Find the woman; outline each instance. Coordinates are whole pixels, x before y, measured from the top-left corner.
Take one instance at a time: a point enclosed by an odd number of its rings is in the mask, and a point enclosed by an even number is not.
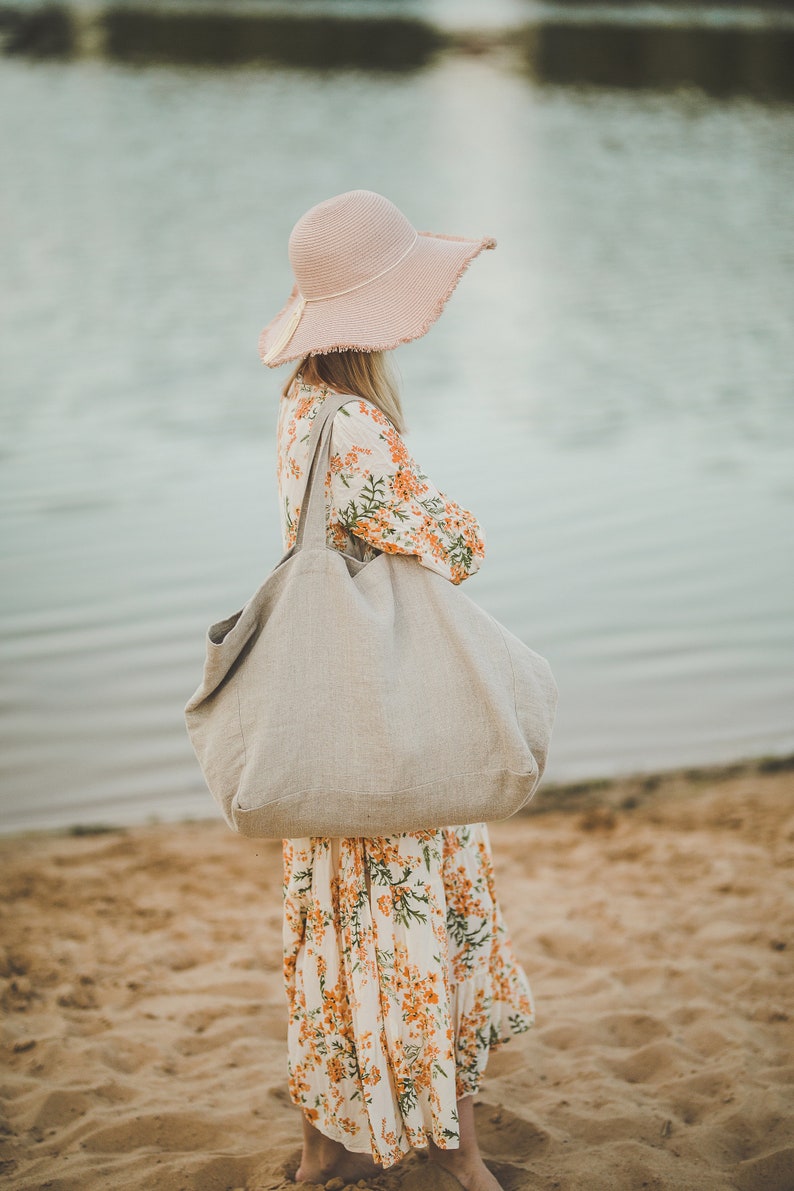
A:
[[[490,848],[485,824],[375,838],[284,840],[284,967],[289,1010],[290,1097],[303,1110],[303,1151],[296,1182],[322,1182],[337,1174],[351,1182],[395,1163],[411,1148],[424,1148],[469,1191],[493,1191],[499,1186],[482,1161],[475,1136],[473,1104],[491,1049],[531,1026],[534,1012],[528,983],[513,954],[495,896]],[[289,240],[296,285],[286,307],[262,332],[259,354],[270,367],[299,360],[283,392],[278,421],[278,483],[285,550],[295,542],[305,487],[309,430],[328,393],[352,395],[333,420],[326,498],[327,545],[367,561],[382,551],[417,556],[423,564],[458,584],[476,571],[484,555],[483,533],[473,515],[436,490],[404,445],[401,402],[382,353],[424,334],[438,317],[469,261],[494,243],[419,233],[392,203],[371,191],[353,191],[317,205],[298,221]]]

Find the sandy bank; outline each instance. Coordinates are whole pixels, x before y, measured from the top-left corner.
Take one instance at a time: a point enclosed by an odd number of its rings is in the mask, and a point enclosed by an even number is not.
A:
[[[794,1186],[794,1029],[794,800],[794,774],[785,771],[657,780],[635,798],[625,782],[565,800],[572,809],[513,819],[492,829],[501,901],[538,1002],[538,1025],[494,1057],[476,1109],[485,1153],[507,1191],[529,1188],[559,1191],[652,1189],[788,1191]],[[0,841],[2,904],[3,1175],[9,1188],[272,1191],[287,1186],[298,1155],[299,1119],[285,1092],[285,1014],[280,971],[280,851],[277,843],[239,840],[218,822],[130,829],[92,836],[31,836]],[[416,1156],[372,1184],[386,1191],[444,1191],[457,1185]]]

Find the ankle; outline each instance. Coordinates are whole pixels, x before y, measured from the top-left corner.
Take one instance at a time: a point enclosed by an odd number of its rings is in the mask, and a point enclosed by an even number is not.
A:
[[[469,1139],[462,1137],[458,1146],[454,1148],[444,1149],[440,1148],[431,1140],[428,1147],[428,1159],[442,1165],[467,1165],[481,1161],[481,1156],[476,1140],[472,1143]]]
[[[296,1173],[296,1181],[313,1182],[323,1182],[333,1176],[340,1159],[345,1153],[344,1147],[339,1143],[328,1138],[312,1126],[308,1121],[304,1120],[303,1146],[300,1164]]]

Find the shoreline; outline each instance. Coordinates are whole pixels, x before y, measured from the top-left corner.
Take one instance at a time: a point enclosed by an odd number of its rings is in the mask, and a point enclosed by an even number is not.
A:
[[[683,766],[669,769],[559,783],[543,783],[530,804],[519,813],[525,815],[550,813],[557,810],[574,812],[604,805],[614,810],[629,811],[662,797],[686,797],[709,785],[720,784],[736,778],[794,772],[794,753],[777,755],[768,755],[700,766]]]
[[[519,819],[561,812],[573,814],[600,807],[615,811],[630,811],[662,798],[688,798],[706,786],[727,782],[735,778],[794,772],[794,753],[763,756],[701,766],[684,766],[670,769],[560,782],[543,782],[529,803],[512,818]],[[80,822],[57,827],[30,827],[5,833],[0,828],[0,851],[5,843],[16,840],[102,836],[146,829],[176,829],[179,825],[223,823],[221,814],[208,793],[208,810],[206,815],[189,815],[172,820],[153,818],[144,822],[127,824],[104,823],[100,820]]]

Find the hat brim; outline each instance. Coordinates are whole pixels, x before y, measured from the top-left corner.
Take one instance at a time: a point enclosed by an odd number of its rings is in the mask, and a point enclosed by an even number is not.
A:
[[[384,351],[422,337],[439,317],[467,266],[482,250],[495,248],[496,241],[490,237],[474,240],[428,233],[419,233],[413,249],[394,269],[347,294],[307,302],[294,332],[280,351],[270,357],[271,345],[276,345],[301,301],[296,285],[284,309],[262,330],[259,339],[259,356],[270,368],[308,356],[343,350]]]

